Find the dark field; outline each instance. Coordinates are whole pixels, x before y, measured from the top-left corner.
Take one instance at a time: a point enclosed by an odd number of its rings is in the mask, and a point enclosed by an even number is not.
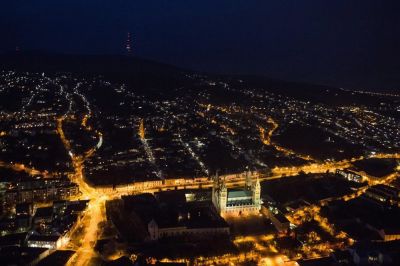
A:
[[[327,174],[305,175],[303,174],[295,177],[287,177],[276,180],[262,182],[262,193],[268,195],[280,204],[286,204],[301,199],[305,200],[311,203],[327,198],[334,197],[339,197],[351,193],[351,186],[357,185],[332,174]]]
[[[318,128],[314,127],[308,127],[296,124],[292,124],[281,130],[281,134],[274,137],[273,139],[280,145],[302,154],[308,154],[318,160],[331,159],[342,160],[340,159],[355,157],[362,155],[363,151],[362,147],[349,143],[342,139]]]
[[[360,171],[364,171],[369,175],[371,175],[377,177],[383,177],[387,175],[392,173],[395,170],[397,163],[395,159],[376,159],[372,158],[374,159],[367,159],[353,163],[354,166]]]

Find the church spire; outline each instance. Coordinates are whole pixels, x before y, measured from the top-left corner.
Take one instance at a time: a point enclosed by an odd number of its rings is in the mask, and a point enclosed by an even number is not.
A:
[[[245,172],[245,180],[246,188],[250,190],[252,186],[252,180],[250,171],[247,169]]]
[[[258,176],[257,177],[252,188],[252,193],[253,203],[258,209],[261,205],[261,187],[260,182]]]

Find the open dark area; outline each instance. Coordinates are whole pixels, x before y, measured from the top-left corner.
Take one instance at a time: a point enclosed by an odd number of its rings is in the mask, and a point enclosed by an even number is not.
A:
[[[332,174],[301,174],[294,177],[285,177],[278,180],[267,181],[262,183],[263,193],[271,197],[279,203],[281,204],[285,204],[302,199],[308,202],[313,203],[326,198],[336,198],[350,193],[353,187],[357,187],[360,185],[345,180]]]
[[[358,171],[364,171],[368,174],[372,176],[379,177],[383,177],[390,174],[395,170],[397,165],[397,161],[393,159],[366,159],[364,160],[355,162],[354,165]]]

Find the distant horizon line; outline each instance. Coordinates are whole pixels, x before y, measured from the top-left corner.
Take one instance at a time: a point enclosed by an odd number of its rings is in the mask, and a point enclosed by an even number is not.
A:
[[[400,88],[388,87],[375,88],[361,87],[340,86],[314,81],[309,81],[277,78],[262,74],[258,73],[222,73],[203,71],[205,70],[193,69],[185,66],[181,66],[151,58],[145,57],[139,55],[123,53],[124,52],[118,53],[92,53],[70,52],[64,52],[41,49],[30,49],[26,50],[0,50],[0,55],[15,55],[22,54],[58,56],[111,56],[138,59],[155,63],[176,68],[192,72],[197,72],[206,75],[222,76],[243,77],[254,77],[265,78],[273,81],[290,82],[292,83],[307,84],[319,86],[324,86],[332,88],[339,89],[363,92],[388,92],[399,91]]]

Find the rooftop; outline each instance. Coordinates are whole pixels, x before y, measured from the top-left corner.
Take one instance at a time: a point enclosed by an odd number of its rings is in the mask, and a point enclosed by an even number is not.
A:
[[[44,241],[53,242],[58,241],[59,237],[60,238],[59,236],[55,236],[51,235],[52,236],[44,235],[33,235],[29,237],[28,241]]]
[[[241,190],[238,190],[228,191],[228,199],[242,198],[246,197],[247,198],[251,198],[252,196],[252,194],[250,190],[246,190],[245,189]]]
[[[192,202],[188,202],[182,201],[182,197],[179,195],[174,196],[172,192],[167,192],[163,196],[164,192],[160,193],[157,193],[157,197],[149,194],[127,197],[123,197],[124,201],[124,206],[126,210],[133,211],[140,217],[144,223],[147,223],[154,219],[160,228],[177,227],[198,228],[221,227],[228,226],[224,220],[219,215],[210,201]]]

